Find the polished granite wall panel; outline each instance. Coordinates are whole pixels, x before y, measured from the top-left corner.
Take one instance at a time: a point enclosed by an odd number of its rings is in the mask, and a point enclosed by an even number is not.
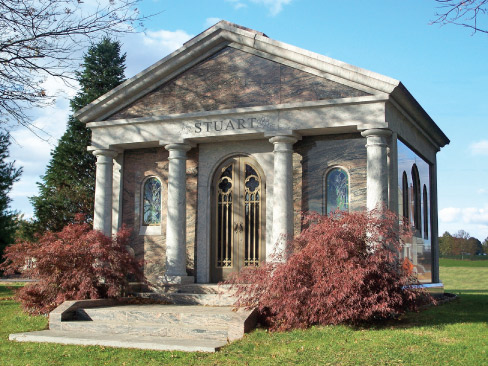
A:
[[[350,97],[365,96],[370,94],[258,56],[231,47],[227,47],[212,56],[179,75],[113,115],[108,119],[120,119],[226,109],[257,106],[272,105],[295,102],[314,101]]]
[[[325,175],[328,170],[333,167],[342,167],[346,169],[349,175],[350,211],[366,210],[366,182],[367,174],[366,145],[366,140],[358,134],[347,134],[343,135],[333,135],[313,137],[305,137],[295,145],[295,151],[302,156],[302,210],[306,212],[314,211],[325,215]]]
[[[131,245],[137,258],[145,260],[144,271],[150,283],[156,283],[159,276],[164,275],[166,243],[165,245],[167,194],[168,164],[168,153],[163,147],[128,150],[124,151],[124,164],[122,210],[122,223],[128,227],[133,229]],[[141,196],[142,183],[147,176],[154,176],[160,179],[162,184],[161,198],[162,202],[161,221],[161,231],[156,235],[144,235],[141,231],[141,213],[142,209]],[[190,275],[194,273],[194,252],[196,230],[197,172],[198,153],[197,149],[193,149],[188,152],[187,167],[187,269]]]
[[[431,184],[430,179],[430,165],[401,141],[398,141],[398,179],[399,201],[399,212],[403,214],[403,206],[406,205],[409,213],[409,226],[413,228],[413,236],[405,238],[405,243],[403,247],[403,256],[411,261],[418,279],[422,283],[428,283],[432,282],[432,257],[431,210],[430,206],[431,198],[430,188]],[[420,211],[421,215],[419,219],[420,227],[415,228],[414,221],[414,194],[412,168],[415,164],[419,172],[420,190]],[[403,176],[404,172],[407,178],[408,190],[408,202],[403,202]],[[424,185],[427,195],[427,206],[423,199],[423,195]],[[427,222],[427,228],[423,227]],[[427,218],[423,215],[427,214]]]

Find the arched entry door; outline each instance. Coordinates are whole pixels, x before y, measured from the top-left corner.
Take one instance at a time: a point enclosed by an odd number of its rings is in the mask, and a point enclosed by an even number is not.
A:
[[[260,167],[252,158],[244,156],[237,156],[229,159],[219,166],[213,178],[212,185],[212,204],[211,279],[213,283],[226,279],[232,272],[236,272],[247,266],[257,266],[265,257],[265,187],[264,176]]]

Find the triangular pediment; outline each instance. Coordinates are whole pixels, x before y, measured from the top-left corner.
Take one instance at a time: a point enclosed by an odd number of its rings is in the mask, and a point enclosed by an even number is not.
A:
[[[254,54],[230,47],[226,47],[215,54],[180,74],[113,115],[108,119],[123,119],[207,111],[259,106],[276,105],[281,104],[372,95],[363,91],[280,63]]]
[[[271,39],[262,33],[224,21],[220,22],[187,42],[179,49],[86,106],[74,115],[83,123],[111,119],[122,119],[230,109],[244,107],[265,106],[375,95],[391,94],[400,83],[391,78]]]

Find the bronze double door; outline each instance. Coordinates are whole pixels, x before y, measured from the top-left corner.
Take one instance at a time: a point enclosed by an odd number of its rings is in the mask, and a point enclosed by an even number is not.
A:
[[[239,271],[242,267],[257,266],[265,257],[265,187],[264,176],[260,167],[254,159],[244,156],[237,156],[226,160],[217,170],[212,180],[212,204],[211,271],[211,278],[212,282],[224,281],[231,273]]]

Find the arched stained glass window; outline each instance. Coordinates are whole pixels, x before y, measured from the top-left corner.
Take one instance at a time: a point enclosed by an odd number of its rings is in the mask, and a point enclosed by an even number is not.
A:
[[[349,186],[348,175],[346,171],[340,168],[333,168],[327,173],[326,180],[326,210],[327,214],[336,210],[349,211]]]
[[[152,177],[147,179],[144,183],[143,192],[143,225],[147,226],[158,225],[161,223],[161,183],[156,177]]]

